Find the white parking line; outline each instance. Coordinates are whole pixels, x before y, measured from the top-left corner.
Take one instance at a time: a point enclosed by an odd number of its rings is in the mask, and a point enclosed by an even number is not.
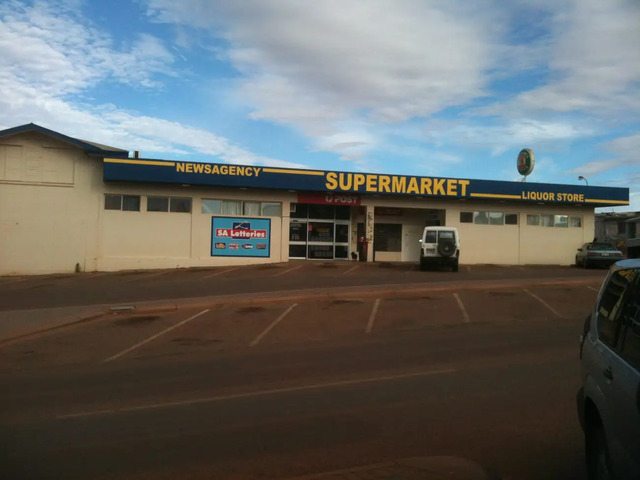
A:
[[[374,303],[374,305],[368,321],[368,323],[365,332],[366,334],[370,334],[372,331],[375,319],[381,300],[380,298],[377,298]]]
[[[225,274],[239,269],[239,267],[234,267],[236,268],[231,268],[220,271],[215,272],[215,273],[204,276],[201,278],[208,278]]]
[[[63,419],[115,414],[120,413],[141,411],[154,409],[176,407],[210,403],[259,397],[287,393],[300,392],[330,388],[342,387],[407,379],[457,373],[457,369],[446,368],[438,370],[430,370],[400,374],[356,379],[297,386],[243,393],[197,398],[179,401],[140,405],[119,408],[80,412],[68,414],[57,415],[56,419]]]
[[[470,318],[466,309],[458,293],[453,294],[462,312],[465,324],[466,323],[470,323]]]
[[[294,303],[259,335],[251,342],[250,346],[252,347],[256,345],[276,326],[298,305]]]
[[[83,279],[91,279],[98,278],[112,274],[114,273],[112,272],[107,272],[109,271],[105,272],[89,273],[91,274]]]
[[[289,273],[302,267],[302,265],[298,265],[298,266],[291,268],[292,269],[285,270],[274,275],[272,276],[275,277],[276,277]]]
[[[343,275],[349,274],[350,273],[361,267],[361,265],[357,265],[355,266],[344,272],[343,271]]]
[[[535,299],[537,300],[548,309],[558,317],[562,318],[562,315],[558,312],[546,302],[538,296],[526,289],[524,289],[524,291]]]
[[[108,358],[103,361],[104,363],[109,362],[116,359],[121,357],[130,352],[144,345],[169,332],[183,325],[208,312],[209,312],[209,309],[205,309],[199,313],[164,330],[124,350],[119,353]]]
[[[600,292],[599,291],[598,289],[591,286],[587,286],[587,288],[592,290],[596,292]]]
[[[138,275],[133,277],[129,279],[123,280],[122,283],[128,283],[141,280],[145,280],[151,278],[159,276],[164,275],[173,271],[174,270],[162,270],[164,271],[155,272],[150,274]]]

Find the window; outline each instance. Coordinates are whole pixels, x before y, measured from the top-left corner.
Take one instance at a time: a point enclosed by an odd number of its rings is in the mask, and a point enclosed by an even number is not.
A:
[[[260,216],[261,210],[261,206],[260,202],[244,201],[243,204],[243,214],[246,216]]]
[[[147,211],[156,212],[168,212],[191,213],[191,198],[166,197],[147,197]]]
[[[309,242],[321,242],[334,243],[334,223],[324,222],[308,222],[308,238]]]
[[[634,293],[633,289],[637,278],[637,272],[633,270],[618,270],[612,274],[602,294],[601,300],[597,307],[598,321],[597,325],[598,335],[601,341],[613,347],[616,347],[621,324],[623,318],[629,318],[632,314],[637,318],[638,302],[632,298]]]
[[[290,218],[297,218],[308,219],[308,205],[302,204],[290,203]]]
[[[500,212],[489,212],[488,214],[489,220],[489,224],[494,225],[503,225],[504,223],[504,214]]]
[[[554,227],[561,227],[565,228],[568,227],[568,216],[566,215],[554,215]]]
[[[160,212],[167,212],[169,209],[169,201],[168,197],[147,197],[147,211]]]
[[[554,225],[554,215],[540,215],[540,225],[544,227],[553,227]]]
[[[518,214],[506,214],[502,212],[489,212],[477,211],[475,212],[460,212],[460,223],[471,223],[483,225],[502,225],[506,224],[513,225],[518,225]]]
[[[311,204],[308,206],[309,214],[309,218],[314,219],[334,219],[334,205],[315,204]]]
[[[582,224],[581,219],[581,217],[580,217],[573,216],[569,217],[569,227],[576,227],[581,228]]]
[[[108,210],[121,210],[122,202],[122,197],[123,196],[119,195],[105,194],[105,209]]]
[[[242,201],[225,200],[221,200],[221,214],[228,215],[242,215]]]
[[[624,235],[626,232],[626,224],[623,220],[622,222],[617,222],[617,233],[620,235]]]
[[[402,242],[402,224],[374,224],[374,251],[387,252],[401,252]]]
[[[206,214],[237,215],[254,216],[267,216],[280,217],[282,214],[282,202],[266,202],[248,201],[230,200],[208,199],[202,199],[201,213]],[[294,204],[291,204],[292,214],[292,218],[297,218],[292,211],[295,209]],[[188,204],[189,212],[192,206]]]
[[[279,217],[283,216],[282,215],[282,204],[279,202],[262,202],[261,209],[261,216]]]
[[[630,318],[626,321],[627,327],[621,351],[621,356],[635,368],[640,371],[640,312],[636,305],[635,316]],[[640,295],[639,291],[636,295]]]
[[[105,209],[108,210],[136,211],[140,211],[140,196],[128,195],[106,194],[105,197]]]
[[[170,212],[187,213],[191,213],[191,198],[182,198],[170,197]]]
[[[305,222],[291,221],[289,227],[289,240],[293,242],[307,242],[307,223]]]
[[[290,244],[289,247],[289,257],[292,258],[306,258],[307,248],[306,244]]]
[[[343,206],[337,205],[339,206],[335,206],[335,218],[341,220],[350,220],[351,216],[351,208],[348,206]]]
[[[474,224],[489,224],[489,218],[487,212],[474,212]]]
[[[347,224],[336,224],[335,242],[340,243],[348,243],[349,241],[349,225]]]
[[[538,215],[534,215],[528,214],[527,217],[527,225],[532,226],[539,226],[540,224],[540,216]]]
[[[432,244],[437,243],[437,231],[433,230],[428,230],[425,236],[425,243],[429,243]]]
[[[202,199],[202,205],[201,212],[205,214],[221,214],[221,207],[222,201],[213,199]]]
[[[460,223],[473,223],[474,212],[460,212]]]

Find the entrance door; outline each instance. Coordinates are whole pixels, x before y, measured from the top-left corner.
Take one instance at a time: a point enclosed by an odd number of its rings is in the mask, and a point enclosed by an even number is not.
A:
[[[338,259],[348,260],[349,256],[350,222],[350,208],[345,206],[306,204],[292,204],[291,217],[289,231],[289,258],[296,259],[323,259],[327,260]]]

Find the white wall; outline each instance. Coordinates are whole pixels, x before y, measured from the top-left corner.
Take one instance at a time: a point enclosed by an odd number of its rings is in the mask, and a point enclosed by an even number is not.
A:
[[[284,262],[288,261],[289,207],[298,194],[292,192],[134,183],[105,183],[102,178],[102,159],[87,156],[81,149],[37,133],[25,133],[0,139],[0,275],[73,272],[77,263],[82,271],[164,268]],[[401,215],[376,215],[376,223],[402,223],[402,252],[376,252],[377,261],[418,261],[418,241],[430,210],[440,212],[442,224],[459,227],[461,239],[461,264],[572,264],[579,245],[592,239],[594,234],[594,208],[566,205],[530,205],[517,203],[408,198],[384,196],[369,196],[362,199],[362,207],[353,208],[351,250],[356,251],[355,239],[357,218],[365,207],[383,206],[403,209]],[[201,213],[202,198],[282,202],[282,217],[271,218],[271,257],[211,257],[211,215]],[[460,211],[496,211],[518,214],[518,225],[479,225],[460,223]],[[185,197],[192,198],[192,213],[146,212],[147,195]],[[582,218],[582,228],[535,227],[527,225],[527,213],[576,215]],[[141,195],[141,212],[104,210],[104,193]]]
[[[221,266],[279,262],[288,261],[288,221],[285,226],[281,217],[260,217],[271,219],[270,246],[270,257],[215,257],[211,256],[212,214],[202,213],[202,198],[231,200],[283,202],[283,214],[289,211],[289,194],[280,192],[266,193],[262,191],[221,188],[192,187],[114,183],[105,183],[103,187],[106,194],[141,195],[141,212],[102,210],[100,226],[101,233],[100,257],[97,269],[107,271],[129,269],[164,268],[180,268],[200,266]],[[147,196],[187,197],[192,199],[192,213],[146,212]]]
[[[82,270],[95,268],[98,216],[98,196],[94,190],[101,176],[100,160],[88,157],[79,149],[37,133],[27,133],[0,139],[0,274],[40,274],[58,272],[74,272],[77,263]]]

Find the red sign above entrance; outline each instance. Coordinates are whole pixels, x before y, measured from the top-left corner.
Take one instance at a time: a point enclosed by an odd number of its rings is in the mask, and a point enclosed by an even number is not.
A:
[[[298,194],[298,203],[317,204],[343,205],[352,206],[358,206],[362,203],[359,195],[332,193],[321,193],[305,192]]]

